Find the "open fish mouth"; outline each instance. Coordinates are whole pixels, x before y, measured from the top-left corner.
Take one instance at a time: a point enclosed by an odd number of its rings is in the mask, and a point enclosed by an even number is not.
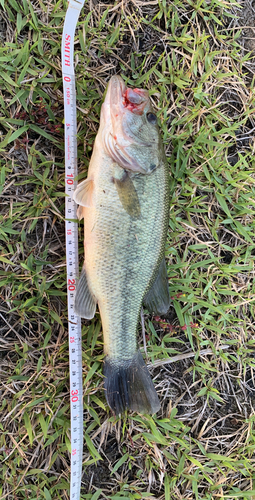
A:
[[[145,107],[148,102],[149,98],[149,93],[145,90],[140,89],[136,89],[127,88],[122,78],[118,75],[114,75],[111,79],[108,86],[105,102],[108,102],[113,115],[118,116],[118,111],[126,109],[132,112],[132,113],[142,115]]]

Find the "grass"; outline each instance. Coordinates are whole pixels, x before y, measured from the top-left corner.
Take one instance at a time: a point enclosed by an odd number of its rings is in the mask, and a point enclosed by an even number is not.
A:
[[[85,177],[98,125],[100,108],[107,82],[112,74],[119,72],[128,84],[149,89],[160,122],[170,169],[171,196],[168,240],[166,250],[172,305],[166,318],[153,318],[145,314],[147,337],[147,361],[162,403],[162,410],[154,417],[130,414],[118,419],[111,415],[104,398],[102,370],[103,342],[99,314],[93,321],[83,321],[84,441],[82,499],[118,499],[214,500],[255,498],[255,450],[254,321],[255,310],[254,279],[255,242],[254,232],[255,194],[254,145],[254,55],[249,25],[254,26],[254,16],[250,4],[212,0],[141,2],[134,0],[125,2],[86,2],[78,23],[75,47],[77,101],[79,178]],[[64,156],[62,80],[60,59],[61,35],[67,2],[49,1],[1,0],[0,25],[0,186],[1,194],[0,229],[1,338],[0,343],[0,474],[0,498],[46,500],[68,499],[69,485],[70,422],[64,227]],[[81,226],[80,239],[81,263],[83,254],[83,230]],[[138,341],[143,352],[141,334]]]

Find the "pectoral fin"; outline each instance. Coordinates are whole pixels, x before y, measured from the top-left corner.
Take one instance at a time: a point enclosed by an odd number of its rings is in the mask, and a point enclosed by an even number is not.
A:
[[[165,258],[163,258],[162,262],[161,262],[157,276],[153,284],[148,293],[144,296],[143,302],[146,308],[152,313],[161,315],[162,314],[166,314],[169,308],[170,304],[170,296],[168,287],[167,272]]]
[[[96,303],[97,303],[96,299],[89,289],[86,274],[85,267],[83,266],[79,280],[76,293],[75,300],[75,304],[74,309],[76,314],[81,317],[88,319],[92,319],[94,317],[96,309]]]
[[[83,209],[84,208],[80,205],[77,210],[77,217],[80,221],[84,216]]]
[[[84,207],[91,207],[92,205],[92,197],[93,193],[94,185],[93,179],[86,179],[79,184],[74,192],[73,197],[74,201],[78,204]]]
[[[123,170],[118,167],[115,170],[113,179],[122,205],[124,209],[132,218],[136,219],[140,217],[141,213],[140,205],[137,193],[134,184],[127,171]]]

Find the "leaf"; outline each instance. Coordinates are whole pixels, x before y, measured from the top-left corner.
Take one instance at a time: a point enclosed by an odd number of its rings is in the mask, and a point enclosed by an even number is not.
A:
[[[51,309],[50,314],[53,319],[54,320],[62,326],[63,326],[62,320],[61,319],[55,311]]]
[[[52,499],[51,495],[49,491],[45,486],[44,488],[44,492],[45,500],[52,500]]]
[[[45,440],[47,437],[48,425],[45,420],[42,413],[39,413],[38,418]]]
[[[1,71],[1,78],[2,78],[13,87],[18,87],[17,83],[12,80],[8,74],[8,73]]]
[[[118,461],[113,468],[111,472],[111,475],[115,473],[121,465],[123,465],[126,461],[129,456],[128,452],[127,454],[126,452]]]
[[[14,266],[15,264],[13,262],[6,258],[0,255],[0,261],[1,261],[7,264]]]
[[[120,25],[118,25],[116,29],[114,31],[109,41],[108,42],[108,47],[110,47],[118,40],[120,28]]]
[[[206,387],[204,387],[198,392],[197,397],[199,397],[204,395],[208,392],[208,388]]]
[[[90,500],[98,500],[99,497],[102,492],[101,488],[100,490],[99,488],[93,495]]]
[[[9,107],[10,106],[18,100],[22,95],[25,91],[24,89],[20,89],[11,100],[9,103]],[[10,118],[8,121],[8,123],[13,123],[13,120],[12,122]],[[21,125],[23,122],[24,121],[21,121]],[[4,118],[5,120],[7,119],[5,118]]]
[[[84,382],[85,385],[92,377],[93,376],[97,369],[100,365],[101,364],[97,361],[98,362],[94,362],[91,368],[88,373]]]
[[[165,496],[165,500],[171,500],[170,497],[170,493],[169,478],[167,474],[166,473],[164,480]]]
[[[232,461],[230,462],[236,461],[232,458],[228,457],[218,454],[214,453],[207,453],[207,457],[211,459],[211,460],[218,461]]]
[[[16,230],[15,230],[8,226],[4,226],[2,229],[3,232],[11,234],[18,234],[20,233]]]
[[[22,16],[20,12],[18,12],[17,17],[17,33],[19,34],[22,28]]]
[[[29,129],[29,125],[26,125],[24,126],[19,129],[18,129],[14,132],[13,133],[9,138],[7,143],[9,144],[10,143],[17,139],[17,138]],[[1,142],[0,145],[1,147]]]
[[[202,470],[203,469],[203,465],[195,458],[189,455],[187,455],[187,459],[188,459]]]
[[[242,500],[245,500],[246,498],[250,498],[255,496],[255,490],[245,491],[235,492],[237,491],[232,490],[227,493],[224,493],[224,498],[231,498],[229,499],[238,498],[242,498]]]
[[[32,427],[31,423],[30,418],[27,412],[25,412],[23,416],[24,421],[25,425],[25,427],[27,431],[29,437],[30,445],[33,445],[33,434]]]
[[[27,67],[28,68],[30,64],[31,58],[30,58],[25,65],[21,72],[17,82],[19,86],[21,84],[27,71]]]
[[[91,395],[90,397],[92,401],[93,401],[100,407],[105,411],[106,411],[106,407],[104,403],[96,396],[95,395]]]
[[[230,212],[226,202],[223,196],[216,192],[215,195],[222,209],[228,216],[228,217],[232,219],[232,216]]]
[[[29,308],[29,306],[31,306],[37,302],[37,297],[33,297],[28,299],[22,304],[22,309]]]
[[[179,301],[174,300],[174,302],[173,300],[175,310],[178,317],[178,319],[180,323],[181,326],[183,326],[185,325],[185,321],[183,316],[181,307]]]
[[[162,436],[163,437],[159,436],[159,437],[149,433],[143,432],[142,435],[146,441],[150,446],[153,446],[153,443],[156,443],[168,446],[168,440]]]
[[[100,456],[95,447],[91,439],[86,432],[85,435],[84,435],[86,443],[91,455],[94,459],[101,460],[102,460],[101,456]]]
[[[33,131],[54,143],[59,144],[59,141],[55,138],[36,125],[32,124],[30,126],[31,131],[32,129]]]
[[[214,392],[210,391],[208,395],[218,401],[222,403],[224,403],[224,401],[219,395]]]
[[[0,194],[3,191],[5,182],[5,175],[6,171],[5,166],[2,166],[0,172]]]
[[[37,373],[39,373],[41,369],[43,360],[43,356],[42,354],[38,360],[37,367]]]
[[[38,22],[35,12],[34,8],[30,1],[31,0],[28,0],[28,4],[29,8],[32,18],[34,27],[37,32],[38,25]]]
[[[27,408],[30,408],[34,406],[39,405],[39,403],[40,403],[46,400],[47,398],[47,396],[44,396],[31,402],[27,405]]]
[[[8,0],[10,4],[13,8],[15,10],[18,12],[20,12],[20,7],[16,1],[17,0]]]
[[[237,232],[243,236],[245,240],[253,244],[253,240],[250,237],[247,231],[248,231],[248,228],[247,228],[241,224],[238,220],[235,220],[234,223],[237,229]]]
[[[186,458],[184,454],[183,454],[180,459],[179,462],[178,466],[176,470],[176,472],[178,475],[178,477],[180,477],[184,469],[185,462],[185,458]]]

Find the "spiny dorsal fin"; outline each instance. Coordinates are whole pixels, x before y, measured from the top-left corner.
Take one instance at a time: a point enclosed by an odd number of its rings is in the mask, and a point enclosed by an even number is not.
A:
[[[168,285],[167,272],[165,258],[163,258],[161,263],[159,269],[157,276],[152,286],[145,296],[143,302],[148,311],[152,313],[161,315],[162,314],[166,314],[169,308],[170,304],[170,297]]]
[[[79,205],[83,206],[84,207],[91,207],[92,205],[92,197],[94,186],[94,184],[93,179],[86,179],[79,184],[74,192],[73,197],[74,201]]]
[[[86,274],[85,267],[83,266],[80,276],[77,288],[75,299],[75,304],[74,309],[76,314],[81,317],[88,319],[92,319],[94,317],[96,309],[96,303],[97,303],[96,299],[89,289]]]

